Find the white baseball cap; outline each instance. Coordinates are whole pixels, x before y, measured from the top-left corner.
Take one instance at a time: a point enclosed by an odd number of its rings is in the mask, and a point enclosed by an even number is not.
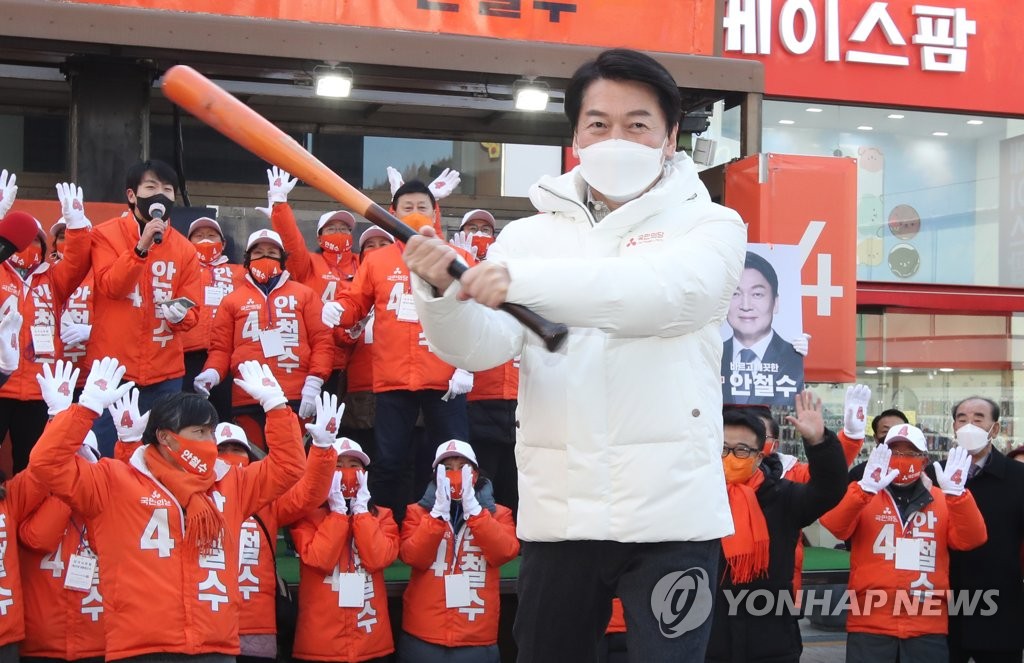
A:
[[[432,467],[435,468],[445,459],[451,457],[462,457],[470,461],[473,465],[478,467],[478,462],[474,451],[468,442],[453,439],[439,445],[436,451],[435,458]]]
[[[376,237],[386,238],[389,242],[394,243],[394,236],[377,226],[371,226],[362,232],[359,241],[359,250],[362,251],[364,244],[370,239]]]
[[[227,422],[223,422],[218,424],[215,430],[215,440],[217,445],[228,443],[235,443],[240,444],[245,447],[248,451],[252,452],[252,445],[241,427]]]
[[[460,227],[460,231],[468,222],[475,220],[483,221],[489,224],[493,228],[497,227],[493,214],[486,210],[482,209],[474,209],[464,215]]]
[[[350,233],[354,230],[356,223],[354,215],[347,211],[341,210],[325,212],[319,219],[317,227],[318,236],[323,227],[333,220],[341,220],[348,228]]]
[[[253,232],[249,237],[246,248],[246,251],[250,250],[256,243],[263,241],[271,242],[284,251],[283,241],[278,233],[272,230],[266,229]]]
[[[917,427],[907,424],[900,424],[889,429],[885,438],[885,444],[888,445],[894,441],[904,440],[911,442],[916,449],[923,452],[927,452],[927,443],[924,433]]]
[[[350,456],[356,458],[361,461],[364,466],[368,466],[370,462],[368,455],[363,451],[361,445],[357,442],[349,438],[342,437],[336,440],[336,447],[339,457],[346,456]]]
[[[197,230],[203,228],[209,228],[214,230],[221,236],[222,242],[224,239],[224,234],[218,222],[212,218],[206,217],[199,217],[190,224],[186,237],[191,237],[192,233]]]

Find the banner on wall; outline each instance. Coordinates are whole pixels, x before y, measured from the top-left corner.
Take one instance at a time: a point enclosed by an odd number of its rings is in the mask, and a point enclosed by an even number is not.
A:
[[[1019,114],[1024,106],[1024,88],[1018,84],[1016,69],[1005,64],[1024,60],[1024,43],[1015,27],[1024,24],[1024,3],[999,0],[935,0],[924,3],[912,0],[725,0],[723,56],[759,60],[765,64],[766,95],[867,104],[952,109],[982,113],[986,112]]]
[[[811,335],[804,363],[804,378],[810,382],[853,382],[856,378],[856,291],[857,165],[855,159],[844,157],[816,157],[772,154],[759,154],[728,164],[725,170],[724,205],[737,210],[748,225],[748,240],[751,244],[794,245],[798,248],[791,259],[799,267],[802,308],[802,331]]]
[[[277,20],[404,30],[507,39],[611,47],[625,47],[673,53],[712,55],[714,50],[715,22],[715,3],[702,0],[675,0],[665,3],[637,2],[633,0],[374,0],[370,2],[353,2],[346,0],[249,0],[245,2],[229,0],[70,0],[74,3]]]
[[[1003,286],[1020,287],[1024,282],[1024,135],[1000,141],[1000,167],[999,284]]]

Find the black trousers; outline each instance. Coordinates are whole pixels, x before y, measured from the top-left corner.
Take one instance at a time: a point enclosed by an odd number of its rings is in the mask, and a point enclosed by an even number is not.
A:
[[[26,401],[8,398],[0,398],[0,440],[9,435],[12,446],[13,470],[16,474],[27,467],[30,452],[41,435],[49,419],[48,407],[44,401]]]
[[[1006,651],[988,651],[968,650],[960,649],[950,644],[949,651],[949,659],[950,663],[966,663],[972,659],[976,663],[1020,663],[1024,654],[1024,650]]]
[[[230,375],[210,390],[209,402],[217,409],[219,420],[223,422],[231,421],[231,408],[232,396],[231,392],[233,379]],[[197,350],[184,353],[185,373],[183,378],[182,391],[195,394],[194,383],[195,378],[203,369],[209,353],[205,350]]]

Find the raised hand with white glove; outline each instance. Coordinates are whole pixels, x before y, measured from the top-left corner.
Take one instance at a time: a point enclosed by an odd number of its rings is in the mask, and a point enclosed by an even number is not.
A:
[[[75,388],[80,372],[72,363],[58,360],[51,371],[51,364],[43,364],[42,373],[35,376],[40,388],[42,398],[48,406],[48,414],[52,417],[69,408],[73,401]]]
[[[792,340],[791,344],[796,352],[805,357],[808,355],[810,334],[802,333]]]
[[[429,188],[436,200],[440,200],[449,196],[459,184],[461,180],[460,173],[454,169],[446,168],[440,175],[431,182]]]
[[[150,412],[148,411],[144,414],[140,414],[139,403],[140,393],[138,389],[132,389],[128,394],[108,407],[120,441],[125,442],[136,442],[141,440],[149,419]]]
[[[899,474],[899,470],[894,468],[890,470],[889,466],[892,454],[890,449],[884,444],[879,444],[871,453],[865,467],[863,477],[859,482],[860,487],[867,493],[875,494],[887,487]]]
[[[84,213],[84,201],[82,188],[72,183],[56,183],[57,195],[61,205],[62,217],[68,230],[84,229],[93,226]]]
[[[966,483],[972,461],[970,454],[963,447],[953,447],[949,452],[944,468],[937,462],[933,463],[938,485],[945,494],[953,496],[961,496],[966,489]]]
[[[241,363],[238,367],[240,377],[233,379],[236,385],[260,403],[266,413],[278,407],[286,406],[287,399],[283,391],[268,365],[255,360],[249,360]]]
[[[468,463],[462,466],[462,494],[461,498],[464,515],[466,520],[481,513],[482,507],[475,493],[475,487],[473,483],[473,467]]]
[[[288,196],[297,184],[297,178],[291,178],[289,173],[275,166],[267,170],[268,180],[268,202],[271,207],[277,203],[286,203]]]
[[[337,438],[337,434],[345,408],[344,402],[339,404],[337,395],[324,391],[314,400],[315,414],[315,422],[305,424],[305,428],[312,438],[313,445],[323,449],[334,446],[337,451],[339,446],[335,446]]]
[[[435,501],[430,513],[431,517],[440,519],[450,523],[451,516],[451,485],[445,473],[445,465],[439,464],[436,471],[435,488]]]
[[[460,369],[456,369],[449,381],[449,389],[446,394],[442,396],[442,400],[447,402],[448,400],[471,391],[474,383],[474,378],[473,373]]]
[[[341,304],[335,301],[324,302],[321,317],[324,325],[332,329],[340,325],[344,309]]]
[[[0,322],[0,372],[9,375],[16,371],[19,366],[21,357],[20,348],[20,333],[23,321],[23,317],[15,304],[9,306],[3,305],[9,311]],[[11,294],[11,298],[16,297]]]
[[[390,191],[393,198],[399,188],[404,185],[404,180],[402,174],[396,169],[390,166],[386,168]]]
[[[177,302],[168,303],[167,301],[159,304],[161,310],[166,321],[172,324],[179,324],[185,317],[188,310],[185,306]]]
[[[209,397],[213,387],[217,386],[221,381],[221,377],[217,371],[213,368],[209,368],[204,370],[195,377],[193,384],[195,392],[205,397]]]
[[[87,343],[91,335],[92,325],[75,322],[73,314],[70,310],[66,310],[61,316],[61,323],[60,338],[63,344],[67,346],[78,345],[83,345]]]
[[[100,415],[112,404],[119,400],[134,387],[135,383],[131,381],[121,384],[121,380],[126,372],[126,367],[120,365],[117,359],[110,357],[105,357],[94,361],[79,399],[79,404]]]
[[[9,173],[5,168],[0,173],[0,218],[5,217],[13,205],[16,199],[18,188],[16,185],[16,176],[13,172]]]
[[[844,403],[844,427],[843,431],[846,437],[852,440],[864,440],[867,420],[867,411],[871,396],[871,389],[866,385],[858,384],[847,388]]]
[[[323,379],[309,374],[305,380],[301,392],[301,400],[298,412],[299,417],[305,419],[311,419],[317,412],[317,399],[319,398],[323,384]]]
[[[347,515],[348,507],[346,500],[343,494],[342,483],[342,477],[341,472],[336,471],[333,476],[331,486],[328,495],[328,504],[331,511],[338,514]]]
[[[367,474],[366,470],[360,470],[356,473],[358,484],[358,489],[355,498],[353,498],[351,509],[353,515],[358,515],[364,513],[368,513],[370,494],[368,487]]]
[[[460,231],[454,234],[450,243],[457,248],[463,249],[471,254],[475,259],[477,256],[477,247],[473,244],[471,235],[468,232]]]

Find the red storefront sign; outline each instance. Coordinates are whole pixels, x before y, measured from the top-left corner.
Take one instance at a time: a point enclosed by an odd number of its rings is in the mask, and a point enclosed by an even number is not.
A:
[[[738,211],[748,225],[748,242],[799,245],[802,259],[801,278],[804,331],[812,336],[804,365],[805,379],[809,382],[851,382],[856,380],[856,194],[857,180],[856,161],[851,158],[758,154],[726,166],[724,204]]]

